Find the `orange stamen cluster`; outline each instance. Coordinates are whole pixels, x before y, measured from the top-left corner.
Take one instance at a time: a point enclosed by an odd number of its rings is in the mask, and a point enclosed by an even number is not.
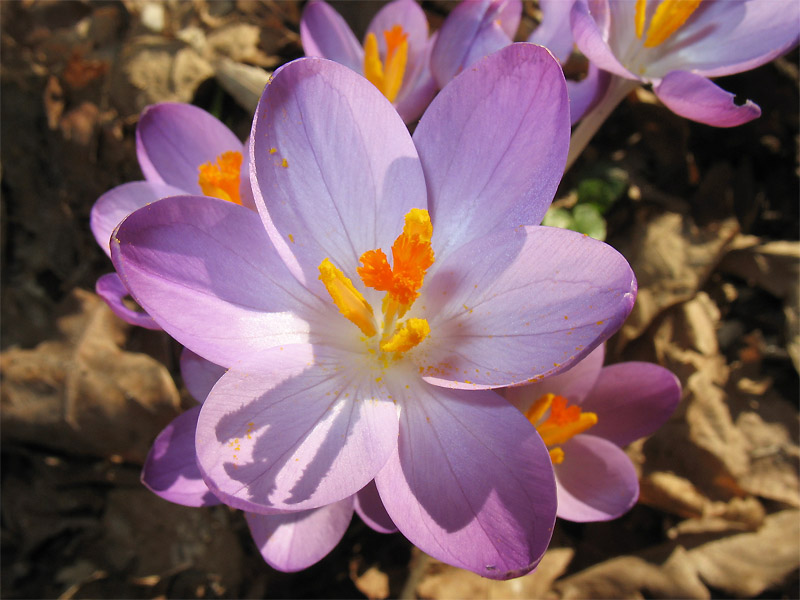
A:
[[[228,151],[217,157],[216,164],[209,162],[199,166],[199,177],[198,182],[204,195],[218,198],[238,204],[242,204],[239,190],[240,186],[241,170],[243,159],[242,153],[235,151]]]
[[[700,4],[702,0],[663,0],[656,9],[651,20],[644,43],[645,47],[649,48],[657,46],[667,40],[674,32],[678,30],[695,11]],[[644,34],[646,15],[646,0],[637,0],[635,10],[635,25],[637,37],[641,38]]]
[[[597,414],[589,412],[583,412],[578,405],[569,405],[566,398],[552,394],[544,394],[526,411],[526,416],[536,428],[549,450],[552,462],[559,465],[564,459],[564,452],[559,446],[578,434],[583,433],[597,423]],[[540,422],[549,408],[550,413],[547,418]]]
[[[379,54],[377,39],[373,33],[369,33],[365,41],[364,75],[371,82],[392,102],[396,99],[402,84],[407,62],[408,52],[408,35],[400,25],[395,25],[389,30],[383,32],[387,50],[385,60],[381,61]]]
[[[388,298],[398,306],[398,316],[402,316],[419,295],[419,290],[422,286],[426,271],[434,263],[434,255],[430,242],[432,234],[432,226],[426,210],[412,209],[406,216],[403,231],[392,246],[393,266],[390,266],[384,252],[380,249],[367,251],[359,258],[363,266],[357,268],[357,272],[366,286],[381,291],[388,292]]]

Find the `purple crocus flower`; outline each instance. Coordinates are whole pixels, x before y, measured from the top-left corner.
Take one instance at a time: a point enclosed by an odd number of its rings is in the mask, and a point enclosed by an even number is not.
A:
[[[520,0],[464,0],[449,14],[439,31],[431,53],[431,71],[439,87],[443,87],[454,77],[480,59],[512,43],[521,19],[522,6]],[[569,19],[572,0],[540,0],[543,21],[531,34],[527,41],[547,47],[561,63],[565,63],[571,54],[573,45]],[[587,76],[580,81],[567,81],[568,95],[570,99],[571,122],[575,123],[597,102],[605,89],[607,77],[591,64]]]
[[[574,134],[568,165],[578,156],[595,132],[619,102],[639,84],[651,84],[656,95],[673,112],[695,121],[719,127],[737,126],[760,116],[760,108],[750,101],[738,105],[734,95],[720,88],[707,78],[733,74],[755,68],[783,54],[797,44],[800,33],[800,4],[795,0],[611,0],[576,0],[571,11],[572,32],[576,46],[599,68],[611,74],[604,97],[586,117]]]
[[[394,108],[374,86],[345,67],[323,59],[303,58],[279,69],[261,97],[251,135],[251,175],[259,215],[228,202],[190,196],[167,198],[134,213],[115,230],[111,254],[118,272],[147,311],[173,337],[203,357],[229,369],[211,391],[199,414],[196,437],[198,465],[210,490],[229,505],[260,514],[313,509],[349,498],[374,479],[378,496],[397,529],[431,556],[491,578],[518,577],[536,566],[549,542],[556,511],[555,481],[547,447],[521,412],[491,390],[555,374],[584,356],[619,327],[632,307],[637,284],[628,263],[613,248],[575,232],[538,226],[557,188],[567,151],[570,124],[562,70],[549,53],[536,45],[516,44],[495,53],[452,81],[434,100],[411,137]]]
[[[438,91],[429,69],[429,57],[434,38],[429,38],[429,26],[424,12],[414,0],[396,0],[386,5],[375,16],[368,27],[363,47],[358,41],[346,22],[332,7],[322,0],[312,0],[305,8],[300,22],[301,41],[307,56],[326,58],[340,63],[365,76],[390,100],[406,123],[416,121]]]
[[[370,527],[385,534],[396,530],[380,502],[373,482],[353,496],[324,507],[282,514],[262,515],[255,513],[244,513],[252,536],[266,562],[278,570],[292,572],[307,568],[328,554],[338,543],[349,525],[354,509]],[[158,435],[146,460],[142,473],[142,481],[151,491],[170,502],[191,507],[210,506],[222,503],[204,483],[196,460],[195,435],[200,406],[198,405],[177,417]],[[205,360],[185,349],[181,357],[181,371],[185,384],[194,397],[204,400],[225,369]]]
[[[555,472],[558,492],[558,516],[567,520],[581,522],[610,520],[619,517],[635,504],[639,492],[638,479],[634,466],[621,448],[639,438],[652,434],[669,418],[680,400],[681,390],[678,380],[670,371],[654,364],[642,362],[627,362],[604,367],[604,346],[599,347],[568,371],[542,381],[505,390],[504,396],[519,408],[537,428],[549,448]]]
[[[115,228],[128,214],[161,198],[184,194],[203,194],[220,198],[255,209],[248,173],[247,147],[222,123],[209,113],[192,105],[176,103],[162,103],[146,107],[140,117],[136,134],[137,157],[145,179],[126,183],[109,190],[97,200],[91,211],[90,227],[98,243],[110,257],[110,237]],[[147,314],[129,309],[122,300],[130,294],[115,272],[98,278],[96,292],[105,300],[116,315],[129,323],[151,329],[161,329]]]

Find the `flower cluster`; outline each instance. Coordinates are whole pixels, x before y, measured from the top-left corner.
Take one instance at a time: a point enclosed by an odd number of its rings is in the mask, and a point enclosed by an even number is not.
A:
[[[519,0],[468,1],[457,7],[433,37],[422,9],[413,0],[396,0],[377,12],[361,45],[339,15],[323,1],[307,4],[300,28],[307,56],[278,68],[261,96],[246,144],[212,116],[192,106],[161,103],[142,113],[137,132],[137,154],[145,180],[120,185],[99,198],[92,213],[92,230],[117,271],[98,280],[97,290],[122,319],[164,331],[186,347],[181,362],[182,379],[200,404],[178,417],[156,439],[142,474],[144,484],[167,500],[189,506],[227,505],[244,511],[255,541],[269,565],[292,572],[317,562],[339,542],[355,512],[379,533],[399,531],[422,550],[446,562],[498,580],[519,576],[536,568],[550,540],[556,516],[575,521],[611,520],[628,510],[639,496],[636,472],[621,447],[656,430],[671,414],[681,397],[677,378],[656,364],[623,363],[603,368],[603,342],[618,330],[634,305],[637,284],[629,264],[614,248],[576,232],[540,226],[569,159],[571,106],[589,110],[583,122],[597,123],[595,112],[623,89],[614,79],[649,83],[668,107],[691,118],[719,125],[742,123],[758,113],[752,102],[739,106],[705,78],[756,66],[786,50],[798,37],[763,4],[699,1],[541,2],[546,19],[530,40],[548,45],[565,61],[575,43],[595,65],[581,91],[567,87],[560,64],[549,50],[532,43],[511,43],[522,14]],[[129,309],[124,297],[133,297],[143,311]],[[412,137],[405,125],[420,118]]]

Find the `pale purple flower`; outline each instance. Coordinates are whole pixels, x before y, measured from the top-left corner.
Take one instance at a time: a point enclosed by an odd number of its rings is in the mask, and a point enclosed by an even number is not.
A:
[[[681,388],[677,378],[665,368],[647,362],[626,362],[603,367],[604,347],[600,346],[568,371],[535,383],[504,390],[505,397],[527,415],[540,432],[551,453],[556,477],[558,496],[558,516],[567,520],[581,522],[610,520],[619,517],[635,504],[639,491],[637,473],[630,460],[621,448],[637,439],[653,434],[670,416],[680,400]]]
[[[441,27],[431,53],[431,71],[439,87],[443,86],[459,73],[468,68],[482,58],[512,43],[520,22],[522,7],[520,0],[464,0],[452,10]],[[569,19],[572,0],[540,0],[543,20],[526,41],[547,47],[561,63],[565,63],[571,54],[573,46]],[[607,77],[591,64],[587,76],[580,81],[566,81],[570,105],[571,122],[575,123],[597,102],[605,89]]]
[[[201,473],[209,488],[227,504],[261,514],[317,508],[347,499],[372,482],[391,522],[413,543],[432,556],[491,578],[517,577],[535,567],[549,543],[556,511],[555,483],[548,451],[535,429],[516,408],[490,390],[556,374],[584,356],[619,327],[632,307],[637,286],[629,265],[613,248],[575,232],[538,226],[557,188],[567,151],[570,126],[563,72],[549,53],[536,45],[515,44],[495,53],[452,81],[434,100],[411,137],[394,108],[373,85],[343,66],[322,59],[304,58],[280,68],[262,95],[251,134],[251,175],[259,215],[230,203],[199,197],[170,197],[131,214],[113,234],[112,255],[116,268],[145,309],[173,337],[203,357],[229,369],[211,391],[200,412],[195,440]],[[378,250],[392,248],[393,264]]]
[[[613,109],[632,89],[641,84],[652,85],[653,92],[670,110],[691,120],[718,127],[738,126],[760,116],[761,109],[750,100],[740,104],[735,101],[735,96],[719,87],[709,79],[753,69],[783,54],[796,45],[800,36],[800,4],[795,0],[595,0],[576,0],[571,11],[572,34],[576,45],[597,67],[611,74],[603,97],[575,132],[568,165],[572,163]]]
[[[244,514],[254,540],[266,562],[280,571],[298,571],[314,564],[330,552],[340,541],[350,522],[355,509],[369,526],[384,534],[396,530],[377,496],[375,485],[371,482],[355,495],[327,506],[284,514],[262,515],[255,513]],[[194,507],[216,505],[222,502],[209,489],[203,480],[196,461],[195,436],[197,421],[201,406],[197,405],[177,417],[158,435],[148,455],[142,473],[142,482],[154,493],[173,503]],[[181,372],[185,383],[191,394],[202,402],[226,370],[185,349],[181,357]]]
[[[306,56],[327,58],[346,66],[370,80],[393,104],[404,121],[408,123],[415,121],[427,107],[437,90],[429,68],[429,55],[435,36],[430,38],[427,17],[415,0],[394,0],[379,10],[369,25],[363,45],[359,43],[344,19],[328,4],[321,0],[313,0],[305,6],[300,25],[301,40]]]
[[[110,256],[110,237],[115,228],[128,214],[161,198],[184,194],[204,194],[222,198],[255,209],[248,173],[247,147],[222,123],[212,115],[195,106],[177,103],[160,103],[146,108],[141,114],[136,133],[137,155],[145,180],[125,183],[110,190],[97,200],[91,211],[90,226],[98,244]],[[99,277],[95,290],[108,304],[114,313],[128,323],[152,329],[161,329],[147,314],[130,309],[122,300],[130,294],[115,272]]]

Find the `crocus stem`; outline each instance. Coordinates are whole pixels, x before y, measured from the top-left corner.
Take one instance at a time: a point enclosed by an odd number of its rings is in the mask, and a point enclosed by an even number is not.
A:
[[[570,140],[570,146],[565,169],[565,173],[580,155],[603,123],[625,96],[637,86],[639,82],[612,75],[612,77],[605,94],[595,107],[588,112],[573,131]]]

